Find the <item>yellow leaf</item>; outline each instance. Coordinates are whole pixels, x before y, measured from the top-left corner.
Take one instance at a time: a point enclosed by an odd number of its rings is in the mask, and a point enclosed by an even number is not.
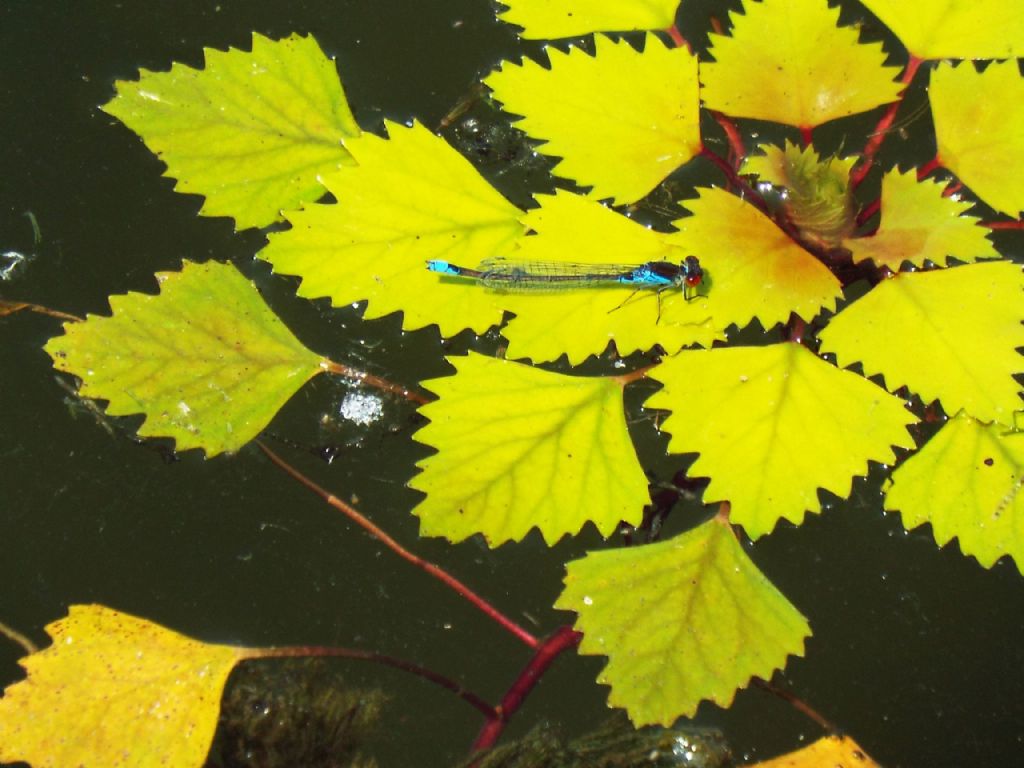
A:
[[[513,363],[473,354],[449,361],[457,368],[456,376],[432,380],[427,385],[440,399],[421,408],[430,423],[417,433],[416,439],[439,450],[417,464],[422,471],[408,485],[428,495],[413,511],[420,517],[422,535],[442,535],[455,542],[481,532],[492,546],[521,538],[535,526],[551,544],[567,533],[575,533],[590,519],[605,537],[622,521],[638,524],[649,498],[646,476],[640,466],[628,433],[623,409],[621,381],[611,378],[588,378],[556,374]]]
[[[673,25],[679,0],[631,0],[627,3],[620,0],[508,0],[502,3],[508,8],[498,13],[498,18],[502,21],[523,27],[522,37],[526,39],[552,39],[582,35],[599,31],[626,31],[667,29]]]
[[[208,216],[233,216],[238,228],[265,226],[281,218],[281,211],[321,197],[324,191],[317,176],[353,162],[340,140],[358,135],[360,131],[350,111],[333,62],[324,55],[314,38],[295,35],[276,42],[254,33],[252,52],[206,50],[206,68],[201,71],[176,63],[169,72],[142,71],[139,81],[116,83],[118,95],[102,108],[140,135],[148,147],[168,165],[167,175],[178,178],[177,191],[207,196],[201,212]]]
[[[257,435],[286,401],[310,378],[323,370],[326,360],[305,348],[267,307],[253,285],[232,266],[211,262],[200,264],[185,262],[180,272],[159,273],[160,295],[135,293],[110,297],[112,317],[90,315],[86,322],[65,324],[65,335],[51,339],[45,347],[56,368],[81,378],[81,396],[109,400],[107,411],[110,415],[146,414],[146,419],[138,433],[143,436],[167,436],[176,440],[178,450],[201,447],[210,455],[235,451]]]
[[[698,257],[705,271],[711,313],[717,327],[725,327],[732,323],[742,328],[756,317],[766,329],[785,321],[792,312],[809,321],[823,308],[833,309],[842,292],[840,282],[825,266],[781,231],[771,220],[740,198],[720,189],[700,189],[701,197],[683,202],[694,215],[673,222],[680,231],[669,236],[668,241]]]
[[[860,360],[867,375],[882,374],[890,391],[906,385],[927,403],[938,398],[948,414],[963,410],[982,421],[1013,425],[1013,413],[1023,407],[1013,374],[1024,370],[1024,362],[1015,348],[1024,346],[1024,303],[1021,296],[1024,280],[1020,267],[1005,260],[926,272],[902,273],[882,282],[865,296],[837,315],[821,333],[822,351],[835,353],[840,365],[846,366]]]
[[[232,667],[239,661],[256,653],[246,649],[198,642],[147,621],[98,605],[73,605],[68,616],[47,626],[53,645],[31,655],[23,663],[29,677],[8,687],[0,701],[0,761],[26,760],[36,768],[79,766],[142,768],[203,766],[216,726],[223,687]]]
[[[586,287],[552,292],[510,293],[501,297],[501,307],[518,315],[503,331],[510,343],[507,354],[510,358],[528,357],[536,361],[554,360],[564,353],[573,366],[605,350],[611,341],[622,355],[660,345],[671,353],[691,343],[707,346],[725,335],[713,326],[707,299],[701,297],[685,298],[680,290],[637,290],[631,286]],[[562,191],[553,196],[537,195],[540,207],[527,213],[522,223],[536,234],[522,238],[509,257],[519,262],[567,262],[605,265],[629,261],[634,265],[652,261],[682,262],[689,253],[672,244],[667,238],[588,198]],[[478,286],[466,285],[463,290],[483,290]]]
[[[740,172],[744,174],[756,174],[761,180],[785,191],[782,198],[785,211],[803,237],[829,247],[837,246],[842,238],[852,233],[855,226],[856,212],[849,180],[851,170],[857,159],[853,157],[842,159],[832,157],[822,160],[812,146],[800,147],[786,140],[784,148],[764,144],[758,148],[763,154],[750,156],[744,160]]]
[[[894,170],[886,174],[882,181],[880,227],[869,237],[845,239],[843,243],[852,253],[854,261],[873,260],[875,264],[887,267],[895,273],[906,261],[919,267],[927,260],[941,266],[952,258],[964,262],[1000,257],[986,236],[988,230],[978,225],[978,218],[964,214],[974,204],[943,195],[944,184],[926,180],[918,183],[914,170],[903,173]]]
[[[802,655],[804,642],[810,634],[808,623],[747,557],[730,528],[715,519],[674,538],[656,544],[591,553],[567,565],[566,587],[555,605],[578,613],[576,628],[584,634],[579,650],[582,654],[607,656],[609,660],[598,681],[612,686],[608,705],[625,708],[635,725],[654,723],[669,725],[681,716],[692,716],[703,699],[728,707],[736,691],[755,676],[767,678],[784,665],[789,654]]]
[[[728,500],[731,504],[730,521],[743,525],[751,539],[771,531],[780,517],[800,524],[806,511],[820,512],[819,487],[844,498],[850,494],[853,475],[866,475],[868,460],[890,463],[895,459],[891,446],[914,446],[905,427],[915,421],[902,402],[867,380],[823,362],[800,344],[786,343],[764,347],[740,347],[680,352],[652,372],[666,386],[651,397],[647,407],[672,410],[663,427],[672,434],[668,448],[675,453],[700,453],[688,474],[712,478],[704,497],[708,500]]]
[[[947,423],[919,452],[910,458],[894,472],[886,494],[885,508],[900,511],[907,530],[929,522],[940,547],[956,537],[964,553],[976,557],[982,566],[990,568],[999,557],[1010,555],[1020,571],[1024,568],[1024,433],[1009,433],[999,425],[985,426],[962,412]]]
[[[914,57],[921,59],[944,59],[948,58],[993,59],[1018,57],[1024,54],[1024,15],[1019,3],[1005,0],[897,0],[863,0],[863,4],[895,34]]]
[[[441,258],[469,266],[508,250],[523,230],[518,218],[521,212],[496,192],[454,148],[419,124],[408,127],[386,121],[390,140],[368,134],[345,143],[359,164],[322,179],[338,204],[309,206],[286,214],[293,229],[270,236],[270,244],[258,254],[280,273],[299,275],[303,280],[297,294],[310,298],[328,296],[336,307],[368,299],[366,317],[372,318],[404,310],[404,328],[416,328],[437,322],[444,336],[450,336],[469,326],[479,334],[502,319],[501,303],[496,295],[443,281],[425,268],[427,259]]]
[[[744,5],[745,15],[733,16],[732,36],[711,33],[713,62],[701,66],[702,95],[706,106],[733,116],[767,120],[810,128],[896,100],[902,87],[894,81],[900,69],[883,65],[885,56],[880,43],[859,44],[856,28],[838,26],[839,8],[829,8],[825,0],[749,0]]]
[[[616,43],[601,35],[595,37],[595,58],[574,47],[566,54],[552,47],[545,49],[552,63],[549,70],[526,58],[520,66],[509,62],[483,80],[507,111],[525,117],[516,125],[530,135],[547,141],[538,151],[563,158],[554,171],[581,184],[592,185],[591,196],[626,203],[641,199],[671,172],[700,152],[698,60],[684,48],[668,48],[655,35],[646,35],[644,52],[638,52],[623,40]]]
[[[1024,83],[1016,61],[992,64],[981,74],[969,62],[956,67],[941,65],[932,73],[929,95],[934,120],[939,160],[990,206],[1016,218],[1024,208],[1024,185],[1020,181],[1019,158],[1024,156]],[[1017,15],[1024,19],[1024,12],[1018,9]]]
[[[782,756],[753,764],[749,764],[747,768],[881,768],[859,745],[847,736],[832,735],[821,738],[804,748]]]

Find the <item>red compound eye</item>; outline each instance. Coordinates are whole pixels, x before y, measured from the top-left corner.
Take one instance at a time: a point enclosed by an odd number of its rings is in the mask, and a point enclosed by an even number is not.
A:
[[[702,281],[702,274],[695,274],[694,275],[690,275],[685,278],[686,285],[690,287],[695,287],[699,285]]]

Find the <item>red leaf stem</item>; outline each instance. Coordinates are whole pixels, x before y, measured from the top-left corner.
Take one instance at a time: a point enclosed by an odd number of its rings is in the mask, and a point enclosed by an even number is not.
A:
[[[494,714],[480,731],[472,747],[473,752],[488,749],[494,745],[501,734],[507,722],[519,708],[541,677],[559,655],[565,651],[577,647],[583,635],[566,625],[559,628],[543,642],[521,673],[503,697]]]
[[[539,639],[506,616],[460,581],[436,565],[414,554],[406,549],[382,529],[365,517],[353,507],[324,489],[290,465],[260,441],[256,440],[256,444],[273,463],[373,536],[400,557],[443,583],[476,607],[482,612],[531,648],[537,648],[542,645]]]
[[[720,112],[712,110],[711,115],[723,130],[727,137],[730,147],[730,159],[734,168],[738,168],[739,165],[746,156],[746,152],[742,136],[736,124],[728,117]]]
[[[880,120],[865,146],[861,162],[852,172],[850,178],[851,187],[855,189],[864,179],[873,165],[875,156],[880,148],[906,95],[909,86],[921,65],[924,61],[911,55],[904,70],[901,80],[904,87],[899,98],[890,104]]]

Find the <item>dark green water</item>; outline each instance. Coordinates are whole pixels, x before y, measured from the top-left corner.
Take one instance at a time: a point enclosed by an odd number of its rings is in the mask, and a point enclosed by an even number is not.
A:
[[[334,310],[294,298],[294,282],[272,277],[252,256],[264,242],[261,233],[234,234],[230,221],[198,218],[199,198],[175,194],[159,163],[128,130],[97,109],[112,97],[114,80],[134,77],[138,68],[166,69],[173,60],[200,65],[202,47],[248,47],[252,30],[276,38],[295,32],[311,32],[338,64],[354,113],[363,127],[374,131],[384,117],[434,126],[475,80],[501,60],[534,49],[495,21],[489,0],[289,2],[8,2],[0,4],[0,250],[33,254],[25,268],[0,287],[0,297],[36,302],[77,314],[106,313],[108,294],[154,290],[153,272],[178,268],[181,259],[233,261],[255,280],[274,309],[314,350],[408,384],[445,373],[435,330],[401,335],[395,317],[363,324],[356,310]],[[169,464],[160,451],[105,432],[91,415],[70,404],[41,348],[59,324],[41,316],[0,317],[0,619],[43,643],[42,627],[76,603],[102,602],[207,640],[253,645],[340,644],[403,656],[456,678],[496,701],[528,658],[522,647],[468,606],[402,562],[270,467],[254,449],[211,461],[190,453]],[[927,531],[904,534],[896,518],[881,515],[878,472],[854,485],[853,501],[836,504],[798,529],[785,525],[751,550],[754,560],[813,623],[807,656],[786,667],[788,687],[856,737],[884,765],[941,767],[1014,764],[1024,741],[1024,580],[1008,561],[986,571],[951,547],[939,552]],[[271,427],[301,445],[344,444],[331,464],[302,451],[285,452],[290,460],[341,496],[357,495],[362,508],[394,535],[468,582],[514,617],[546,633],[571,617],[549,609],[560,589],[564,562],[602,543],[592,530],[549,551],[537,535],[493,552],[472,541],[452,548],[439,540],[419,541],[407,481],[424,449],[412,443],[413,411],[388,400],[384,423],[368,433],[323,431],[317,421],[345,392],[323,376],[299,392]],[[382,687],[390,698],[377,751],[381,766],[449,767],[463,757],[481,723],[477,714],[458,699],[398,672],[350,662],[344,673],[356,684]],[[548,718],[577,735],[604,720],[606,690],[593,683],[603,660],[568,656],[557,661],[508,731],[513,736]],[[763,692],[744,691],[729,711],[702,706],[697,722],[723,727],[737,754],[764,758],[818,735],[812,723]],[[0,641],[0,681],[17,680],[19,648]],[[653,468],[670,475],[680,460],[661,457]],[[511,173],[512,197],[525,195],[515,184],[536,174]],[[26,211],[36,216],[43,238],[36,246]],[[693,3],[687,11],[697,18],[715,3]],[[640,446],[645,455],[657,455],[661,443]],[[928,155],[907,144],[910,161]]]

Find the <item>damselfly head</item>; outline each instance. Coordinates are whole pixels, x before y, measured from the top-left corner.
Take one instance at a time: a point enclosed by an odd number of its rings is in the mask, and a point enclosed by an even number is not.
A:
[[[698,287],[703,280],[704,273],[697,257],[691,255],[686,257],[683,263],[683,270],[684,281],[687,287],[694,288]]]

